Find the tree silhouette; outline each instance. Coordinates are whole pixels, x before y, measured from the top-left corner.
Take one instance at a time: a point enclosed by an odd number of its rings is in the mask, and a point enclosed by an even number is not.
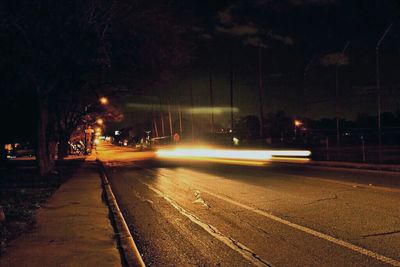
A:
[[[24,84],[19,93],[33,92],[36,106],[37,122],[36,129],[37,143],[36,156],[41,176],[50,172],[54,169],[54,154],[56,143],[61,141],[64,143],[72,128],[79,124],[77,115],[87,111],[87,107],[93,105],[100,94],[125,94],[154,82],[167,79],[175,68],[187,60],[189,51],[180,37],[181,33],[169,10],[160,6],[162,2],[149,4],[144,1],[117,1],[87,0],[53,1],[49,0],[37,1],[20,0],[2,2],[0,8],[1,21],[0,34],[4,56],[0,60],[1,68],[13,73],[3,85],[8,88],[15,87],[15,83]],[[11,90],[9,95],[18,101],[15,90]]]

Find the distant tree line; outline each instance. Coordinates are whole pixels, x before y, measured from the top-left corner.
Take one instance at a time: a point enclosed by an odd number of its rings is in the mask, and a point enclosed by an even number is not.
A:
[[[265,137],[269,142],[278,143],[282,142],[289,143],[297,142],[299,143],[317,144],[329,137],[335,143],[336,131],[336,118],[323,118],[319,119],[301,118],[296,118],[302,123],[297,127],[294,122],[294,118],[281,111],[268,113],[264,120],[265,130]],[[353,120],[340,119],[340,135],[349,142],[354,141],[361,137],[368,140],[372,143],[377,143],[377,117],[365,113],[361,113]],[[384,144],[400,144],[400,109],[395,112],[385,112],[381,114],[382,125],[383,129],[383,138]],[[259,129],[260,125],[258,116],[249,115],[241,118],[235,123],[235,133],[240,139],[249,141],[260,140]]]

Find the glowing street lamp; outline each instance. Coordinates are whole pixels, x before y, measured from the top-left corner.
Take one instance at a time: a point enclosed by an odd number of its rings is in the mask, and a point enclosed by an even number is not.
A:
[[[107,105],[109,102],[108,98],[104,97],[101,97],[99,100],[102,105]]]
[[[294,123],[295,127],[299,127],[302,126],[303,123],[299,120],[294,120]]]
[[[100,136],[101,134],[101,128],[99,127],[98,126],[95,130],[95,134],[96,136]]]
[[[297,135],[297,128],[302,126],[303,125],[302,121],[295,119],[294,122],[294,139],[296,139]]]
[[[103,119],[100,118],[96,120],[96,123],[99,125],[103,125],[104,122]]]

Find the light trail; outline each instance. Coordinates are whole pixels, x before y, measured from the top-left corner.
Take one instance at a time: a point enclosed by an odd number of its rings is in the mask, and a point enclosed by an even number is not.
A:
[[[275,158],[279,159],[281,157],[286,160],[291,159],[295,160],[306,161],[307,157],[311,155],[311,152],[306,150],[245,150],[223,149],[217,149],[205,147],[179,147],[174,149],[161,149],[156,152],[157,157],[165,159],[189,160],[195,160],[226,163],[249,165],[260,165]]]
[[[307,150],[270,150],[271,155],[275,157],[296,157],[309,157],[311,154],[311,152]]]
[[[218,149],[196,148],[177,148],[173,150],[160,150],[155,153],[160,157],[169,158],[185,158],[189,157],[202,158],[232,159],[243,160],[256,160],[261,161],[270,159],[272,156],[268,151],[254,150],[238,150]]]

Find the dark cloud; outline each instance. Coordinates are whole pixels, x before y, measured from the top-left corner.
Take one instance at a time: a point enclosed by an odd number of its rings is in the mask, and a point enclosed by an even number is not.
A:
[[[297,5],[329,5],[336,4],[337,2],[337,0],[290,0],[288,1],[290,4]]]
[[[265,48],[268,46],[257,36],[250,36],[252,37],[248,37],[242,41],[246,45],[248,45],[256,47],[261,47]]]
[[[341,53],[328,53],[330,54],[326,54],[320,57],[320,64],[325,66],[340,65],[346,65],[350,63],[349,60],[349,59],[345,54]]]
[[[219,12],[218,13],[219,22],[222,24],[227,25],[232,24],[233,22],[233,17],[232,10],[234,7],[235,6],[231,5],[229,6],[223,10]]]
[[[272,7],[276,9],[288,8],[296,6],[313,5],[321,5],[319,6],[326,5],[332,5],[337,4],[338,0],[259,0],[255,1],[255,4],[259,6],[268,6]]]
[[[244,45],[267,47],[264,40],[271,40],[276,41],[285,45],[290,46],[294,44],[293,38],[285,34],[281,34],[272,31],[269,27],[264,25],[262,26],[257,23],[255,23],[257,14],[261,10],[254,7],[254,2],[249,4],[251,8],[242,2],[236,2],[226,6],[217,13],[217,23],[214,30],[218,33],[222,33],[237,37],[242,37],[242,41]],[[296,4],[299,4],[300,0],[296,0]],[[318,0],[313,0],[314,2]]]
[[[257,26],[251,23],[247,24],[237,25],[230,26],[232,27],[217,26],[216,29],[217,32],[229,34],[233,36],[238,36],[257,35],[259,32],[259,30]]]
[[[202,39],[209,40],[213,39],[213,36],[211,34],[203,33],[204,34],[200,34],[199,33],[198,38]]]
[[[196,26],[192,26],[191,25],[190,30],[194,32],[201,33],[205,32],[205,28]]]
[[[268,34],[267,34],[270,39],[278,41],[286,45],[293,45],[294,43],[293,38],[289,37],[290,36],[285,36],[273,33],[271,30]]]

